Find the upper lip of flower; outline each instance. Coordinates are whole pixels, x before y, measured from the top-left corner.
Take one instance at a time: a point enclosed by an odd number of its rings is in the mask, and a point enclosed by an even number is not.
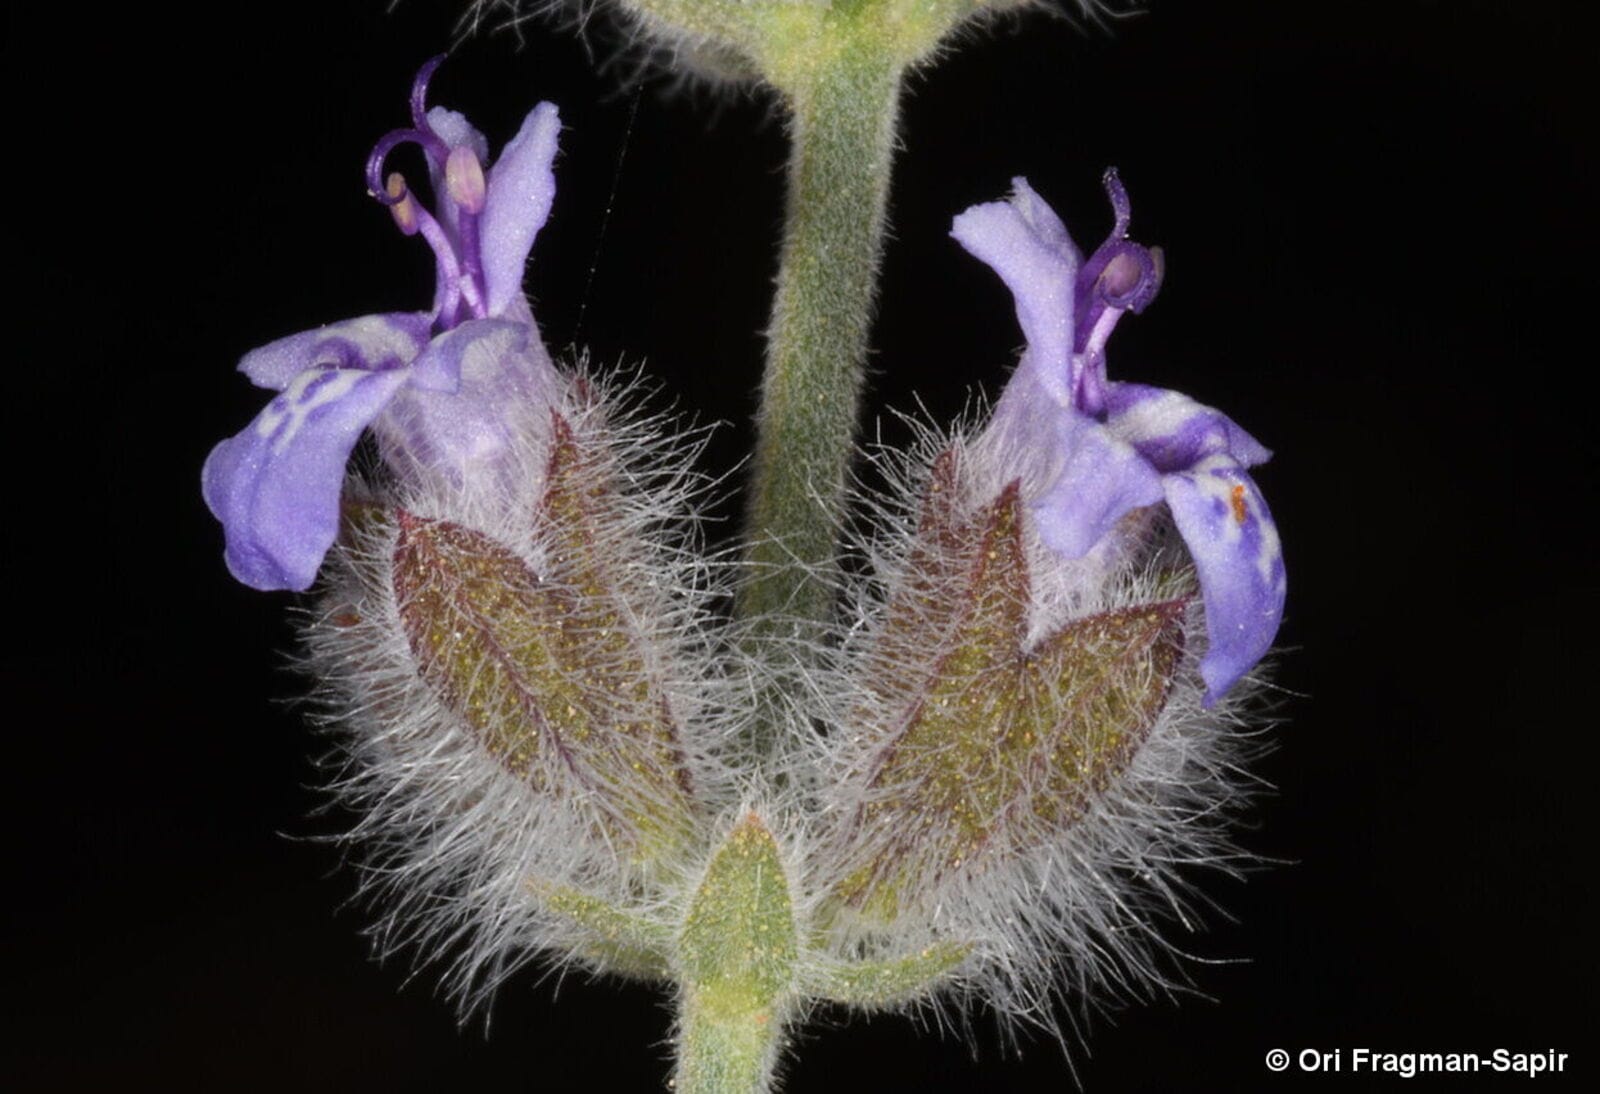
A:
[[[1142,310],[1157,294],[1164,270],[1162,253],[1127,239],[1131,207],[1113,169],[1103,179],[1116,219],[1107,240],[1085,262],[1052,209],[1019,177],[1010,200],[976,206],[955,218],[951,233],[967,250],[992,267],[1011,290],[1028,346],[979,444],[997,445],[1006,466],[1030,473],[1029,505],[1044,543],[1065,557],[1080,557],[1095,547],[1130,509],[1165,501],[1195,564],[1205,604],[1209,647],[1200,665],[1209,706],[1266,653],[1281,621],[1286,585],[1279,539],[1266,502],[1245,469],[1269,459],[1270,452],[1224,414],[1174,391],[1106,380],[1104,347],[1121,315]]]
[[[549,102],[536,105],[493,167],[486,172],[487,141],[460,114],[426,106],[427,84],[443,58],[438,56],[421,67],[411,90],[412,126],[385,134],[369,155],[365,172],[374,197],[389,206],[402,233],[423,235],[437,257],[437,285],[432,312],[367,315],[278,340],[247,354],[238,365],[254,384],[280,392],[245,430],[214,447],[201,474],[205,502],[225,526],[229,570],[243,583],[262,589],[308,589],[338,531],[340,491],[349,454],[366,427],[385,424],[392,401],[405,394],[415,447],[446,453],[482,453],[484,434],[495,434],[507,401],[550,394],[549,363],[521,290],[524,263],[553,203],[558,114]],[[432,175],[437,215],[424,207],[398,172],[380,181],[387,153],[407,141],[422,146]],[[487,343],[495,349],[492,366],[473,365],[473,348]],[[452,402],[444,413],[427,413],[441,398]]]

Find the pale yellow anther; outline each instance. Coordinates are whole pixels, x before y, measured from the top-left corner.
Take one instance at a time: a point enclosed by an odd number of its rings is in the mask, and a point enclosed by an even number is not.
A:
[[[481,163],[471,148],[464,144],[451,149],[446,162],[445,172],[446,188],[451,198],[466,212],[475,214],[481,211],[486,199],[486,180]]]
[[[415,200],[410,193],[403,175],[398,172],[392,172],[386,179],[385,189],[388,197],[394,199],[388,207],[400,231],[407,236],[415,235],[420,227]]]

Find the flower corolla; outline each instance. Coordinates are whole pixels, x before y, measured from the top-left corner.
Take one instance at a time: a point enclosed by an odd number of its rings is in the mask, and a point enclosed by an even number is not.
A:
[[[385,134],[369,155],[366,172],[369,192],[388,207],[404,235],[421,235],[434,252],[438,272],[434,304],[430,312],[375,314],[338,322],[276,341],[246,354],[238,367],[254,384],[279,392],[244,430],[214,447],[201,473],[205,501],[225,527],[227,567],[238,580],[256,589],[307,589],[339,531],[341,490],[351,452],[365,430],[373,430],[385,463],[399,475],[437,475],[463,486],[515,489],[510,461],[516,422],[555,400],[562,386],[520,288],[527,256],[550,211],[555,185],[552,169],[560,126],[555,106],[537,105],[490,169],[486,139],[460,114],[426,106],[427,84],[442,58],[434,58],[420,69],[410,94],[411,126]],[[436,209],[425,209],[399,172],[382,177],[386,157],[403,143],[419,145],[427,159]]]
[[[955,218],[951,235],[994,270],[1012,292],[1027,347],[976,447],[1021,473],[1022,497],[1044,543],[1065,560],[1115,550],[1118,523],[1132,511],[1164,502],[1195,566],[1205,608],[1208,648],[1200,663],[1207,706],[1216,702],[1266,653],[1279,627],[1287,587],[1280,540],[1268,506],[1247,469],[1268,460],[1270,452],[1224,414],[1171,390],[1106,379],[1105,344],[1122,314],[1141,311],[1156,295],[1163,273],[1162,254],[1127,239],[1130,203],[1114,169],[1103,179],[1116,219],[1108,239],[1085,260],[1054,211],[1019,177],[1010,200],[974,206]]]

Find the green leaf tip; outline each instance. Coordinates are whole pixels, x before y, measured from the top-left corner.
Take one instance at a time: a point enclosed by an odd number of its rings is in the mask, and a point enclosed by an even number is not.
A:
[[[968,943],[943,942],[931,945],[917,952],[886,960],[854,962],[838,965],[828,970],[817,990],[819,995],[829,1001],[864,1009],[891,1007],[926,995],[939,987],[955,973],[972,952],[973,947]]]
[[[669,950],[671,942],[670,933],[658,925],[618,908],[601,898],[571,887],[530,880],[526,888],[545,911],[576,928],[587,940],[580,943],[581,953],[603,971],[636,978],[660,980],[670,976]]]
[[[680,937],[680,960],[687,984],[709,1002],[718,997],[731,1007],[768,1007],[791,987],[798,951],[792,902],[777,842],[759,817],[753,811],[737,823],[712,859],[694,897]]]

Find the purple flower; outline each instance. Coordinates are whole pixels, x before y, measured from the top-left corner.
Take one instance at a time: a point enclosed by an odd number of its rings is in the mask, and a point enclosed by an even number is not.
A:
[[[1157,292],[1162,274],[1162,253],[1127,240],[1130,204],[1114,169],[1104,179],[1116,218],[1109,238],[1085,262],[1052,209],[1019,177],[1009,201],[977,205],[955,218],[952,234],[968,251],[991,266],[1011,290],[1028,346],[979,444],[992,446],[1008,464],[1022,469],[1024,496],[1044,543],[1065,558],[1082,558],[1103,541],[1129,510],[1165,501],[1197,569],[1206,613],[1208,649],[1199,666],[1211,705],[1266,653],[1280,624],[1286,584],[1279,537],[1265,501],[1246,469],[1270,458],[1270,452],[1226,416],[1175,391],[1107,380],[1103,348],[1121,314],[1143,310]]]
[[[524,265],[536,235],[547,219],[555,189],[552,167],[560,125],[555,106],[536,105],[492,169],[484,170],[488,143],[461,115],[425,104],[427,83],[443,57],[422,66],[411,93],[411,126],[385,135],[372,150],[366,169],[369,191],[390,209],[402,233],[424,237],[437,260],[437,285],[432,312],[375,314],[339,322],[270,343],[246,355],[238,366],[254,384],[280,392],[245,430],[214,447],[202,472],[203,497],[225,528],[227,566],[238,580],[257,589],[307,589],[338,532],[340,493],[350,453],[365,429],[373,428],[385,461],[400,474],[437,474],[464,486],[507,474],[515,420],[556,397],[560,383],[521,291]],[[428,162],[436,210],[424,209],[399,172],[381,177],[390,151],[405,143],[420,145]]]

